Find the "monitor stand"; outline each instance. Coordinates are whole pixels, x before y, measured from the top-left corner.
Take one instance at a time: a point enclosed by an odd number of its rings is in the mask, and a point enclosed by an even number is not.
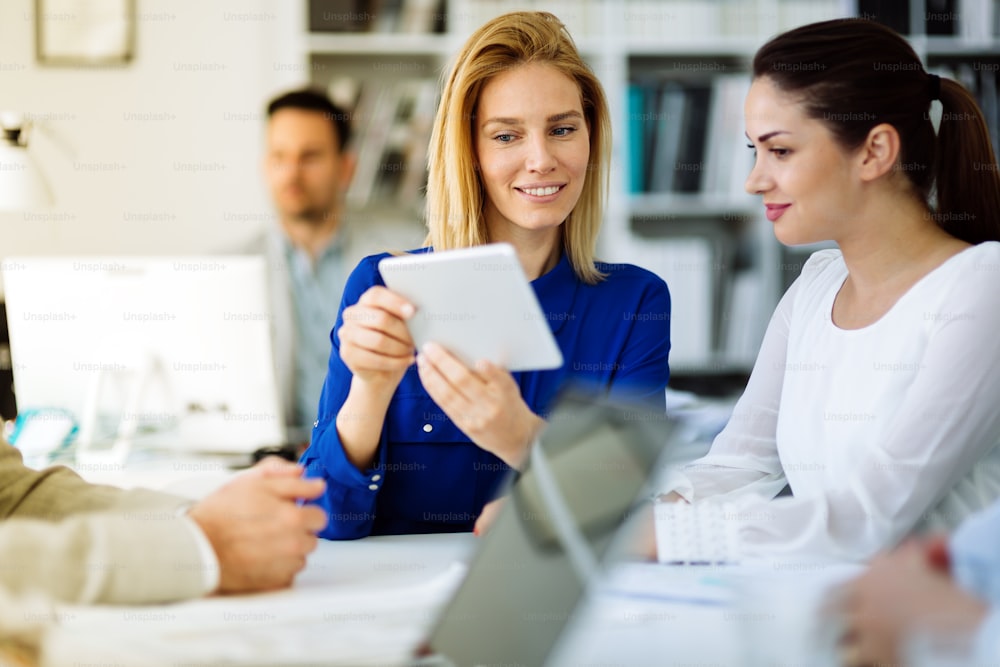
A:
[[[127,394],[127,401],[116,428],[111,448],[102,448],[95,446],[99,422],[100,399],[109,374],[115,372],[99,368],[93,376],[86,396],[76,448],[76,464],[88,466],[104,466],[111,465],[124,466],[129,457],[140,421],[137,417],[152,383],[158,379],[168,397],[172,396],[162,362],[158,355],[147,353],[142,369]]]

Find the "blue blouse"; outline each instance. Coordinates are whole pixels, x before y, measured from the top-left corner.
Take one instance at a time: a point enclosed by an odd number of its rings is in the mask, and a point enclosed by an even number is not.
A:
[[[425,392],[414,365],[409,368],[391,400],[372,469],[358,470],[345,456],[336,426],[336,417],[349,392],[352,375],[339,356],[339,338],[343,309],[353,304],[373,285],[384,285],[376,267],[385,254],[364,258],[348,279],[336,324],[331,334],[332,351],[310,446],[301,458],[309,476],[325,478],[328,491],[315,503],[327,510],[331,521],[319,536],[330,539],[353,539],[369,535],[469,531],[486,503],[494,499],[509,467],[500,459],[472,443]],[[513,373],[524,400],[535,413],[545,417],[559,391],[570,383],[621,401],[640,402],[656,411],[665,412],[665,389],[668,379],[670,297],[665,281],[648,271],[628,264],[595,264],[608,277],[594,286],[579,281],[565,254],[555,268],[531,283],[563,354],[564,366],[555,370]]]

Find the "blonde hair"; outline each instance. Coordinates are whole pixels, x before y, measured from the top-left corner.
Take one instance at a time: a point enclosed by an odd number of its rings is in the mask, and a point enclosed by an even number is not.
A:
[[[481,27],[467,40],[445,83],[435,119],[428,152],[429,173],[426,201],[426,219],[429,231],[427,242],[437,250],[475,246],[489,242],[483,211],[485,198],[476,163],[474,136],[476,109],[482,89],[495,76],[518,66],[538,63],[550,65],[577,83],[589,131],[590,151],[589,163],[580,198],[563,225],[562,240],[570,262],[577,276],[586,284],[598,283],[604,276],[593,264],[608,183],[611,137],[609,111],[605,94],[595,75],[579,54],[571,37],[557,17],[548,12],[514,12],[497,17]]]

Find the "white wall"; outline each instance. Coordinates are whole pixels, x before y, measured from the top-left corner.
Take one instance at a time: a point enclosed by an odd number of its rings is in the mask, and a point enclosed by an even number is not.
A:
[[[35,61],[34,0],[3,0],[0,4],[0,109],[20,110],[34,116],[72,144],[75,156],[64,155],[44,133],[34,132],[32,149],[48,174],[58,200],[52,208],[35,212],[0,212],[0,257],[21,254],[160,254],[208,252],[232,245],[255,234],[270,219],[271,210],[260,174],[263,107],[270,95],[308,80],[300,43],[303,3],[268,0],[137,0],[136,58],[123,67],[97,69],[41,66]]]

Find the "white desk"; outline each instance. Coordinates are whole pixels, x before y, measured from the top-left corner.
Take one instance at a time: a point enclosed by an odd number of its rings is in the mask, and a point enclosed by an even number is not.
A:
[[[172,605],[137,607],[58,607],[60,627],[47,638],[48,664],[56,667],[94,665],[173,667],[222,664],[263,665],[402,665],[427,633],[438,612],[458,585],[477,541],[470,534],[380,537],[350,542],[322,542],[292,589],[268,594],[206,599]],[[747,649],[750,633],[782,642],[796,642],[795,629],[807,615],[797,597],[811,592],[825,579],[843,577],[843,571],[813,572],[792,569],[760,574],[785,581],[780,585],[768,584],[758,589],[762,607],[747,608],[732,589],[707,603],[676,600],[677,585],[656,580],[670,569],[653,567],[638,587],[606,587],[586,601],[574,616],[549,661],[549,667],[750,666]],[[209,459],[156,459],[132,461],[124,471],[83,471],[90,480],[128,485],[141,484],[199,496],[234,473]],[[732,571],[691,568],[678,574],[679,590],[686,590],[685,577],[704,589],[703,577],[717,574],[722,586]],[[813,659],[801,664],[822,665]]]
[[[173,667],[203,665],[403,665],[430,628],[438,612],[460,581],[477,539],[469,534],[445,535],[379,537],[350,542],[322,542],[292,589],[273,593],[223,598],[211,598],[173,605],[134,607],[98,607],[60,606],[56,613],[61,625],[47,641],[49,664],[57,667],[95,665]],[[548,663],[549,667],[750,666],[747,649],[750,632],[787,647],[800,643],[803,623],[814,617],[809,598],[827,582],[841,579],[852,571],[835,566],[826,571],[748,571],[759,593],[760,606],[747,607],[735,592],[730,574],[737,571],[638,565],[631,573],[631,583],[605,586],[577,611]],[[827,658],[806,645],[793,650],[808,651],[809,660],[793,663],[820,667]],[[678,599],[689,593],[694,600]]]
[[[61,625],[47,640],[48,664],[60,667],[72,665],[104,665],[173,667],[230,663],[248,665],[403,665],[412,648],[425,636],[437,612],[459,582],[476,540],[471,534],[379,537],[349,542],[322,542],[291,590],[256,595],[210,598],[172,605],[133,607],[99,607],[61,606],[56,613]]]
[[[140,487],[164,491],[194,498],[202,498],[240,471],[232,466],[247,464],[250,459],[250,455],[215,455],[136,449],[131,451],[124,462],[100,461],[77,462],[70,458],[55,460],[55,464],[66,465],[87,481],[96,484],[107,484],[124,488]]]
[[[731,667],[785,666],[834,667],[838,664],[835,646],[841,631],[837,622],[820,611],[830,590],[858,573],[860,566],[848,564],[760,563],[726,567],[692,567],[680,568],[650,564],[628,564],[617,570],[577,611],[547,664],[551,667]]]

